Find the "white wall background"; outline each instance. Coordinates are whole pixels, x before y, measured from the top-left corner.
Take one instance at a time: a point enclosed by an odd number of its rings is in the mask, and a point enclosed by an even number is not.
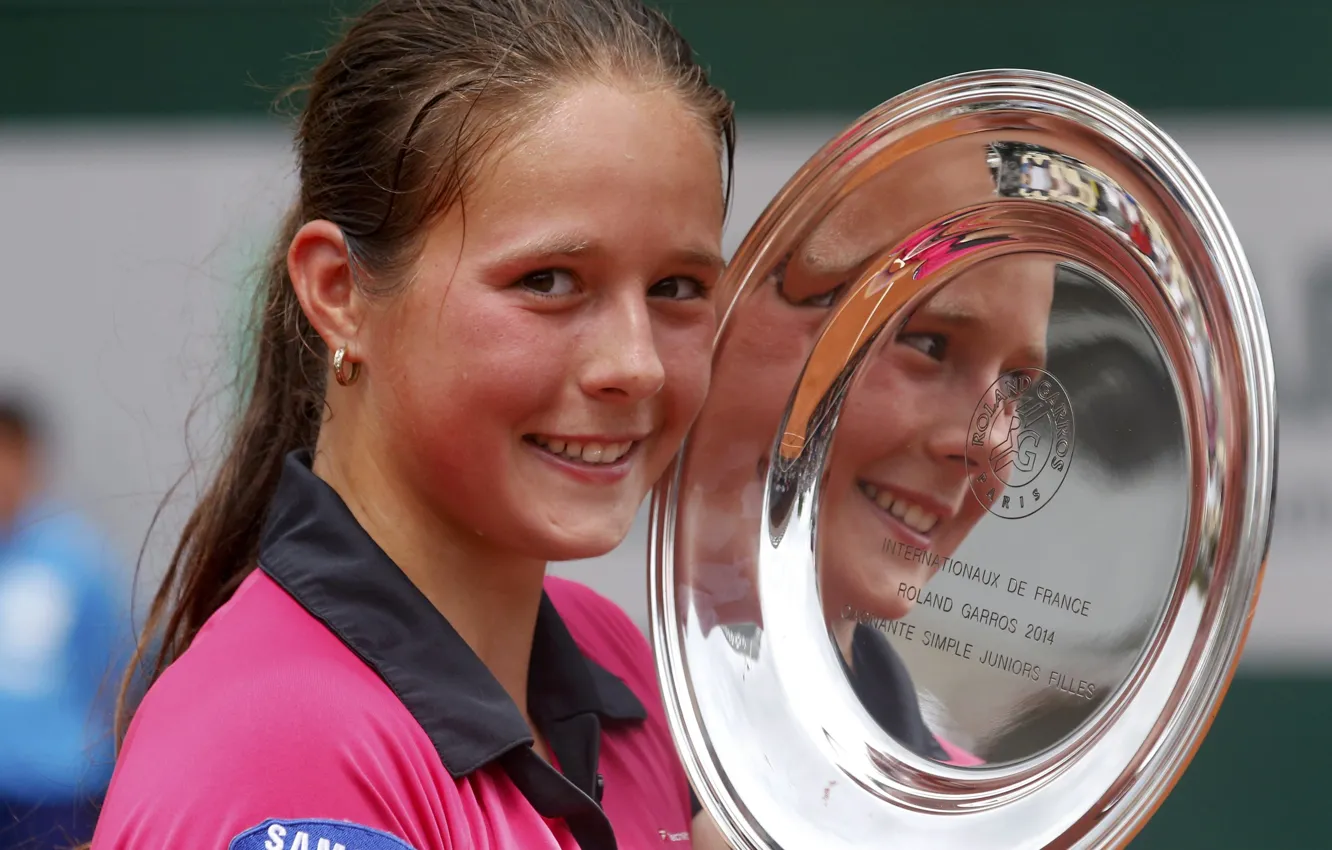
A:
[[[266,246],[270,228],[292,191],[288,145],[282,130],[269,125],[0,128],[0,385],[19,380],[44,392],[58,423],[58,488],[104,525],[131,565],[165,490],[189,467],[191,447],[206,470],[226,387],[237,318],[248,294],[248,271]],[[1282,398],[1281,497],[1268,577],[1251,637],[1248,660],[1256,665],[1332,665],[1332,619],[1325,615],[1332,588],[1332,469],[1332,374],[1322,360],[1332,354],[1332,222],[1325,209],[1332,192],[1332,124],[1165,123],[1206,174],[1241,236],[1260,281],[1277,351]],[[726,244],[731,250],[782,183],[842,122],[742,125],[736,203]],[[602,559],[558,565],[557,572],[586,581],[621,604],[639,623],[646,623],[646,521],[643,517],[623,547]],[[193,496],[194,480],[188,479],[148,543],[139,593],[146,596]],[[1310,281],[1325,266],[1323,313],[1312,308]],[[186,439],[186,416],[198,405],[200,409]]]

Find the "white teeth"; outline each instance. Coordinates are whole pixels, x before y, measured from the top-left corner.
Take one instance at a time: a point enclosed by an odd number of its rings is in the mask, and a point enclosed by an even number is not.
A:
[[[904,522],[909,526],[915,529],[923,518],[925,512],[917,505],[911,505],[903,518]]]
[[[880,490],[874,485],[866,483],[858,483],[859,489],[881,509],[889,513],[917,532],[924,534],[930,532],[938,522],[940,518],[914,502],[898,497],[886,490]]]
[[[635,444],[631,441],[604,444],[594,442],[584,443],[563,440],[534,435],[532,438],[534,442],[551,452],[569,459],[591,464],[611,464],[622,458]]]

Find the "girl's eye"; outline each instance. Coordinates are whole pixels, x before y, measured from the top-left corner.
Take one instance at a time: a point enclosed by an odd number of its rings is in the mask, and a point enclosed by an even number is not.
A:
[[[942,361],[947,354],[948,340],[945,335],[932,333],[903,333],[898,338],[897,342],[915,349],[931,359]]]
[[[688,300],[702,297],[705,291],[703,285],[698,281],[691,278],[678,276],[661,280],[652,286],[648,292],[649,297],[666,298],[674,300]]]
[[[570,272],[558,269],[548,269],[528,274],[519,281],[518,285],[535,294],[545,297],[560,297],[574,294],[577,290],[576,280]]]
[[[786,277],[789,262],[791,257],[787,255],[776,266],[770,274],[769,278],[775,285],[782,298],[793,306],[802,308],[827,309],[835,305],[846,287],[846,281],[825,292],[803,298],[797,300],[787,292]]]
[[[799,306],[823,309],[829,308],[836,303],[846,284],[841,284],[826,292],[808,297],[799,302]]]

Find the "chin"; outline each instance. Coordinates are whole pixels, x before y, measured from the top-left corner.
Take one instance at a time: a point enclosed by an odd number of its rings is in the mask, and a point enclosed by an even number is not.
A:
[[[870,573],[848,570],[849,574],[835,591],[838,615],[848,607],[854,610],[860,617],[889,620],[899,620],[908,615],[914,608],[914,603],[898,593],[899,585],[906,584],[922,589],[929,578],[929,574],[921,574],[914,570],[889,568]]]
[[[625,540],[632,525],[632,516],[626,522],[605,521],[583,524],[577,527],[551,528],[539,536],[539,545],[542,551],[541,557],[548,561],[563,561],[582,560],[600,557],[610,553]]]
[[[850,607],[857,611],[863,617],[887,620],[898,620],[907,616],[914,607],[912,603],[892,595],[880,592],[872,595],[861,597],[859,604],[851,603]]]

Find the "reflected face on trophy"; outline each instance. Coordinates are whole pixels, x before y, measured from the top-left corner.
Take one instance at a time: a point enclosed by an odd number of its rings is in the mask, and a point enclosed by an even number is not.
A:
[[[983,157],[970,156],[976,145],[957,140],[921,150],[869,179],[836,206],[800,247],[779,263],[750,295],[735,305],[730,327],[729,353],[714,365],[713,388],[697,424],[697,431],[720,437],[707,440],[701,464],[692,464],[684,492],[696,510],[689,510],[685,541],[700,568],[690,581],[692,591],[719,622],[759,622],[754,584],[755,549],[766,464],[790,394],[819,331],[848,288],[875,258],[910,234],[911,225],[927,216],[941,216],[977,194],[992,190],[992,178]],[[947,321],[952,312],[958,317],[987,316],[985,285],[987,272],[971,275],[971,293],[961,287],[930,310],[920,310],[918,326],[902,339],[903,352],[892,352],[898,345],[885,345],[882,356],[888,363],[879,379],[909,384],[923,377],[928,361],[941,362],[935,342],[945,337],[980,338],[986,330],[974,322]],[[866,425],[876,446],[915,438],[890,436],[900,415],[904,426],[923,427],[918,417],[887,399],[867,403],[866,417],[880,417],[880,426]],[[1025,297],[1048,303],[1049,275]],[[851,451],[868,462],[887,455],[881,449]],[[1027,354],[1043,351],[1043,341],[1020,329],[1015,335],[1032,337]],[[935,533],[965,525],[962,509]],[[894,372],[913,361],[918,367],[911,374]],[[1008,277],[1027,273],[1012,264]],[[933,380],[935,394],[948,381]],[[976,341],[961,348],[975,353]]]
[[[996,258],[965,271],[910,316],[901,331],[864,368],[860,382],[849,394],[838,424],[821,511],[820,562],[825,609],[831,615],[891,619],[904,617],[938,566],[910,554],[922,550],[950,556],[987,510],[968,485],[967,433],[977,402],[1002,374],[1045,366],[1047,333],[1056,261],[1044,255],[1026,254]],[[994,428],[1005,431],[1014,411],[1006,408],[998,412]]]
[[[884,556],[887,540],[949,554],[985,511],[968,493],[962,448],[971,415],[986,387],[1007,370],[1043,366],[1054,273],[1053,257],[1028,253],[989,260],[963,272],[914,313],[895,337],[882,345],[841,414],[822,514],[825,524],[820,553],[825,609],[832,624],[849,608],[866,617],[897,619],[912,607],[899,586],[923,587],[931,571],[921,562]],[[767,459],[792,388],[821,329],[860,276],[925,217],[942,215],[993,186],[992,176],[972,144],[961,140],[922,149],[867,181],[834,208],[801,246],[778,264],[759,287],[734,307],[727,355],[715,364],[712,389],[698,427],[726,435],[709,443],[684,490],[701,510],[692,510],[686,535],[700,568],[692,585],[723,623],[756,622],[755,547]]]
[[[820,555],[825,608],[831,622],[842,618],[849,607],[862,616],[898,620],[913,604],[900,587],[922,588],[935,570],[903,553],[917,548],[950,555],[986,511],[969,492],[963,448],[975,404],[998,377],[1012,370],[1043,367],[1056,261],[1049,256],[1028,254],[997,258],[964,272],[916,311],[892,340],[882,345],[841,412],[821,514],[824,522]],[[753,542],[760,518],[763,478],[780,417],[813,340],[860,270],[822,268],[808,256],[782,265],[744,305],[744,321],[737,323],[730,356],[718,364],[702,424],[725,428],[728,440],[712,442],[723,451],[708,459],[708,480],[695,480],[690,494],[711,506],[692,515],[708,523],[690,536],[701,562],[710,565],[701,578],[717,606],[720,622],[752,621]]]

